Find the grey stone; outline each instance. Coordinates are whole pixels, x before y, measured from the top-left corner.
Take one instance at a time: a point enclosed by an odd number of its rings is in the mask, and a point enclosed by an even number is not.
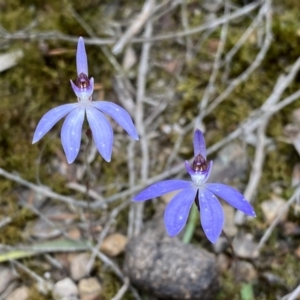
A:
[[[185,299],[194,300],[199,299],[204,300],[215,299],[216,293],[218,289],[218,275],[216,259],[212,254],[200,248],[190,244],[184,244],[177,238],[171,238],[165,235],[165,230],[149,228],[148,230],[139,236],[129,241],[126,251],[125,264],[125,271],[128,275],[132,284],[139,288],[147,291],[160,299],[178,299],[182,300]]]
[[[6,297],[6,300],[28,300],[29,298],[29,288],[25,286],[22,286],[16,289]]]
[[[79,294],[78,289],[74,282],[69,278],[64,278],[56,283],[54,286],[52,293],[53,299],[58,300],[78,300],[79,298]]]
[[[102,299],[101,295],[102,291],[102,287],[98,280],[94,277],[89,277],[91,278],[87,278],[81,279],[78,285],[78,286],[80,297],[81,300],[98,300]]]
[[[70,266],[70,270],[71,276],[74,281],[78,281],[79,280],[87,275],[87,266],[89,262],[90,258],[90,254],[88,253],[79,253],[81,254],[74,255],[71,259]]]
[[[8,267],[1,266],[0,269],[0,294],[4,292],[11,282],[15,280],[18,276],[17,275],[11,268],[6,268]]]

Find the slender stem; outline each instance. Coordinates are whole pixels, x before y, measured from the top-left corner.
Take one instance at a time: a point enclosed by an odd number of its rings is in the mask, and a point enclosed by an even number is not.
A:
[[[196,205],[193,205],[191,211],[188,221],[183,238],[183,243],[190,243],[191,240],[194,234],[195,229],[197,225],[199,222],[199,213],[197,208]]]
[[[84,158],[84,162],[86,166],[86,175],[87,175],[84,181],[85,187],[86,188],[85,197],[87,200],[87,204],[88,204],[87,208],[89,223],[89,231],[91,236],[91,240],[93,240],[92,229],[93,227],[92,218],[91,201],[89,193],[90,189],[90,184],[93,178],[90,166],[90,163],[88,159],[88,151],[92,141],[91,137],[87,133],[88,138],[88,142],[85,148]]]

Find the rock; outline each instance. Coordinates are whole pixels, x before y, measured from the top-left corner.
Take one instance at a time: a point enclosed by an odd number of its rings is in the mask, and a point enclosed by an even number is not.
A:
[[[123,235],[118,233],[115,233],[105,238],[100,248],[100,251],[111,257],[117,256],[125,250],[125,247],[127,243],[127,237]]]
[[[287,202],[283,199],[278,197],[272,197],[274,198],[263,202],[262,202],[261,206],[263,213],[265,219],[267,224],[271,224],[273,220],[277,217],[278,213],[281,212],[286,203]],[[280,220],[283,221],[287,218],[288,210],[286,210],[286,211],[282,216]]]
[[[287,221],[282,224],[284,235],[295,236],[300,236],[300,227],[297,223],[293,222],[292,222]]]
[[[271,272],[265,272],[261,274],[262,278],[263,278],[272,286],[276,286],[280,285],[285,286],[285,279],[284,279],[276,274],[275,274]]]
[[[230,260],[228,256],[223,253],[220,253],[217,258],[217,262],[218,268],[221,273],[225,274],[229,271],[228,270],[230,264]]]
[[[300,128],[300,120],[299,122],[300,118],[300,109],[298,108],[299,109],[295,109],[292,113],[292,122],[295,124],[299,125]]]
[[[300,164],[298,163],[296,163],[293,168],[292,179],[291,185],[295,188],[296,187],[300,184]]]
[[[248,158],[244,148],[238,143],[231,143],[222,148],[222,149],[214,160],[214,166],[211,173],[210,178],[210,182],[220,182],[230,184],[237,180],[240,181],[240,179],[245,177],[248,167]]]
[[[241,258],[257,258],[259,254],[257,250],[256,251],[258,244],[253,241],[253,235],[251,234],[246,234],[241,237],[234,239],[233,244],[234,249],[237,256]]]
[[[71,227],[73,228],[70,228],[67,232],[69,238],[73,240],[80,240],[82,236],[81,237],[81,233],[79,229],[75,227]]]
[[[61,236],[61,231],[63,230],[67,231],[70,236],[76,238],[74,239],[80,238],[81,235],[79,230],[74,227],[70,227],[73,221],[76,219],[77,215],[69,211],[65,206],[61,205],[49,205],[49,204],[38,210],[52,222],[50,223],[42,218],[36,220],[31,222],[26,226],[24,234],[27,238],[27,236],[37,238],[35,239],[47,240]]]
[[[295,255],[300,259],[300,246],[298,246],[295,251]]]
[[[79,280],[87,275],[87,265],[90,259],[90,254],[86,253],[80,253],[82,254],[73,255],[71,256],[70,263],[70,270],[71,276],[74,281],[78,281]]]
[[[16,65],[20,59],[24,56],[24,52],[20,49],[6,53],[1,53],[0,56],[0,72],[1,72],[10,68]]]
[[[82,300],[100,300],[101,298],[102,287],[97,279],[98,278],[92,277],[90,278],[81,279],[78,286],[79,290],[80,298]]]
[[[288,136],[290,140],[293,144],[299,155],[300,151],[300,123],[298,118],[299,118],[300,113],[300,109],[296,109],[292,114],[292,123],[288,124],[284,127],[284,134]]]
[[[228,242],[227,238],[223,236],[220,236],[216,242],[216,243],[212,245],[214,253],[218,254],[224,252],[225,250],[228,246],[229,245]]]
[[[124,268],[129,277],[132,284],[143,290],[150,291],[152,294],[160,299],[166,299],[170,300],[175,299],[196,299],[203,299],[201,300],[215,299],[218,283],[217,275],[218,275],[216,259],[212,254],[198,247],[188,244],[182,243],[177,237],[173,238],[166,236],[165,229],[161,228],[150,228],[140,235],[132,239],[128,244],[126,249],[125,266]]]
[[[226,235],[230,237],[234,237],[237,233],[237,228],[234,222],[234,218],[235,210],[232,206],[227,205],[223,205],[223,209],[225,217],[225,220],[223,230],[225,231]]]
[[[4,292],[10,283],[18,277],[16,273],[11,270],[10,268],[0,266],[0,294]]]
[[[16,289],[6,297],[6,300],[25,300],[29,299],[29,291],[28,287],[24,286],[22,286]]]
[[[240,281],[244,281],[249,282],[254,280],[257,279],[257,272],[252,264],[246,261],[238,261],[237,265],[237,279]],[[235,268],[236,266],[234,263],[233,268]]]
[[[69,278],[64,278],[56,283],[54,286],[52,293],[53,299],[58,300],[78,300],[78,291],[77,287],[73,281]]]
[[[61,234],[61,229],[58,227],[61,225],[56,222],[54,224],[56,225],[52,225],[48,222],[42,219],[38,219],[38,220],[28,223],[25,230],[25,236],[28,236],[33,237],[37,239],[43,240],[47,240],[53,238],[59,237]]]

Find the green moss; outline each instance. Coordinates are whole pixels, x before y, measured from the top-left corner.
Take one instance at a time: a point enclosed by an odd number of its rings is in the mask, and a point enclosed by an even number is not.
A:
[[[30,220],[34,219],[35,217],[31,212],[24,208],[19,208],[17,204],[16,197],[12,196],[8,196],[1,200],[2,208],[1,219],[7,216],[11,217],[12,221],[6,225],[0,228],[0,244],[12,245],[17,244],[24,242],[24,238],[22,228],[24,228]]]
[[[237,283],[234,278],[233,274],[230,272],[223,276],[222,277],[220,281],[220,290],[216,297],[216,300],[225,300],[229,299],[238,300],[240,299],[239,296],[241,285],[241,283]]]
[[[40,292],[37,288],[37,287],[33,285],[33,287],[32,285],[29,291],[29,296],[28,294],[29,299],[34,300],[52,300],[53,298],[50,292],[45,295],[45,294],[40,293]]]
[[[106,272],[101,274],[102,276],[103,296],[103,300],[109,300],[113,298],[119,290],[121,288],[122,284],[118,278],[113,274],[109,272]],[[135,299],[132,295],[130,291],[128,291],[124,296],[122,299],[127,300],[131,300]]]
[[[297,279],[299,278],[300,274],[299,267],[298,269],[297,265],[300,261],[292,254],[288,253],[288,254],[283,257],[282,257],[276,262],[271,265],[272,269],[272,271],[282,277],[286,282],[287,287],[290,289],[294,288],[297,284],[298,283]]]

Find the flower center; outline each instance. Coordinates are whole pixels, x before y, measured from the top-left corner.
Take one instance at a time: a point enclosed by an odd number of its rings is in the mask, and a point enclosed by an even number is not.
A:
[[[82,89],[86,89],[90,86],[90,82],[88,76],[86,74],[82,73],[80,73],[77,78],[75,83],[78,88]]]
[[[194,159],[192,165],[192,167],[193,171],[197,173],[206,171],[208,167],[207,161],[203,157],[201,154],[198,154]]]

